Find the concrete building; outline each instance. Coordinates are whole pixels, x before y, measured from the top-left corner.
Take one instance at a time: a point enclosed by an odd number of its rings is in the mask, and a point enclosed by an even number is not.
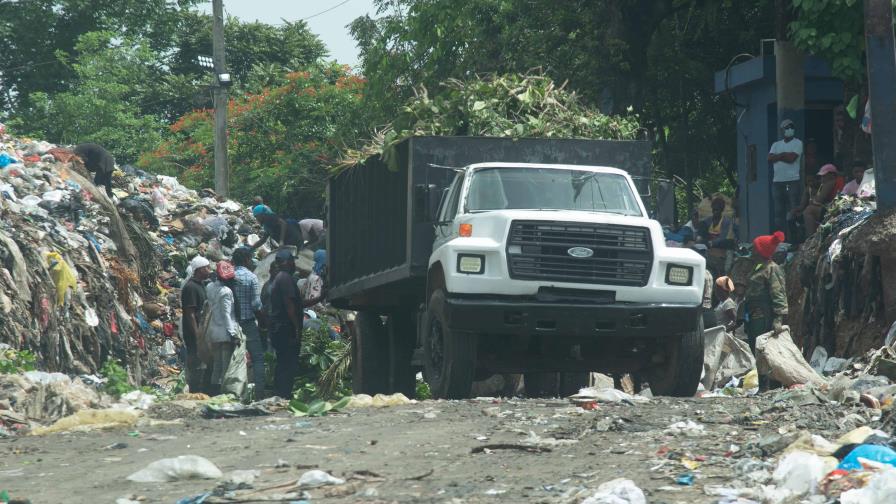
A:
[[[715,93],[728,94],[733,98],[737,116],[736,142],[739,191],[740,241],[748,241],[758,235],[770,233],[772,227],[773,213],[771,193],[772,167],[766,160],[771,144],[779,138],[776,96],[776,68],[774,55],[761,55],[717,72],[715,76]],[[842,104],[844,93],[842,82],[832,77],[829,66],[819,58],[805,57],[805,110],[802,118],[795,117],[797,136],[807,145],[813,138],[817,147],[819,165],[828,162],[836,162],[835,141],[835,109]]]

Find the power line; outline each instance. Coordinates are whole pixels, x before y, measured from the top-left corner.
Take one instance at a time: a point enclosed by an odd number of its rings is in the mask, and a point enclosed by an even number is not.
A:
[[[306,21],[313,18],[324,14],[336,9],[337,8],[342,6],[351,1],[352,0],[345,0],[330,8],[312,15],[301,19],[301,21]]]
[[[47,65],[55,63],[62,63],[57,59],[53,60],[34,63],[29,63],[21,66],[8,68],[0,69],[0,72],[6,72],[25,69],[40,66]]]

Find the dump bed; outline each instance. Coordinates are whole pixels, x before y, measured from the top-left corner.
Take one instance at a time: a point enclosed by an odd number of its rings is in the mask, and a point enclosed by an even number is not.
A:
[[[651,150],[649,142],[575,139],[464,137],[412,137],[396,147],[397,170],[392,172],[378,156],[330,178],[328,185],[328,202],[329,300],[339,307],[387,309],[422,302],[423,288],[434,235],[433,224],[429,218],[430,198],[437,198],[454,177],[454,172],[443,167],[459,167],[482,162],[524,162],[611,166],[626,170],[633,176],[649,179],[651,167]]]

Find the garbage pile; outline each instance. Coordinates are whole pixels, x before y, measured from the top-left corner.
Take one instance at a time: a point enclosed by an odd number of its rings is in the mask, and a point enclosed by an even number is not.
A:
[[[806,358],[810,358],[817,347],[822,347],[828,356],[854,357],[880,347],[887,326],[885,322],[889,311],[892,318],[892,307],[885,306],[884,287],[881,282],[883,265],[893,253],[886,239],[896,239],[896,226],[887,217],[875,213],[875,202],[853,197],[838,197],[828,210],[825,221],[816,234],[804,243],[788,271],[787,284],[791,317],[789,321],[798,345],[802,347]]]
[[[0,342],[16,350],[28,350],[36,356],[37,369],[75,375],[95,374],[107,359],[119,360],[126,368],[137,386],[151,378],[174,373],[175,354],[179,341],[179,288],[186,275],[187,260],[199,252],[214,260],[230,254],[235,247],[252,236],[251,215],[242,205],[216,196],[212,191],[190,191],[170,177],[155,176],[128,167],[115,171],[112,199],[94,185],[91,176],[69,150],[41,141],[19,138],[0,132]]]

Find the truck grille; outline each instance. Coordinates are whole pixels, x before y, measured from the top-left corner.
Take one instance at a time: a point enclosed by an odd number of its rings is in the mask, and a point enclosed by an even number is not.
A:
[[[641,227],[601,224],[542,221],[512,221],[507,247],[507,254],[510,278],[525,280],[546,280],[562,282],[599,284],[621,286],[646,286],[650,276],[652,267],[652,251],[649,229]],[[575,257],[570,254],[570,249],[579,248],[578,252],[588,254],[580,248],[589,249],[593,254],[587,257]]]

